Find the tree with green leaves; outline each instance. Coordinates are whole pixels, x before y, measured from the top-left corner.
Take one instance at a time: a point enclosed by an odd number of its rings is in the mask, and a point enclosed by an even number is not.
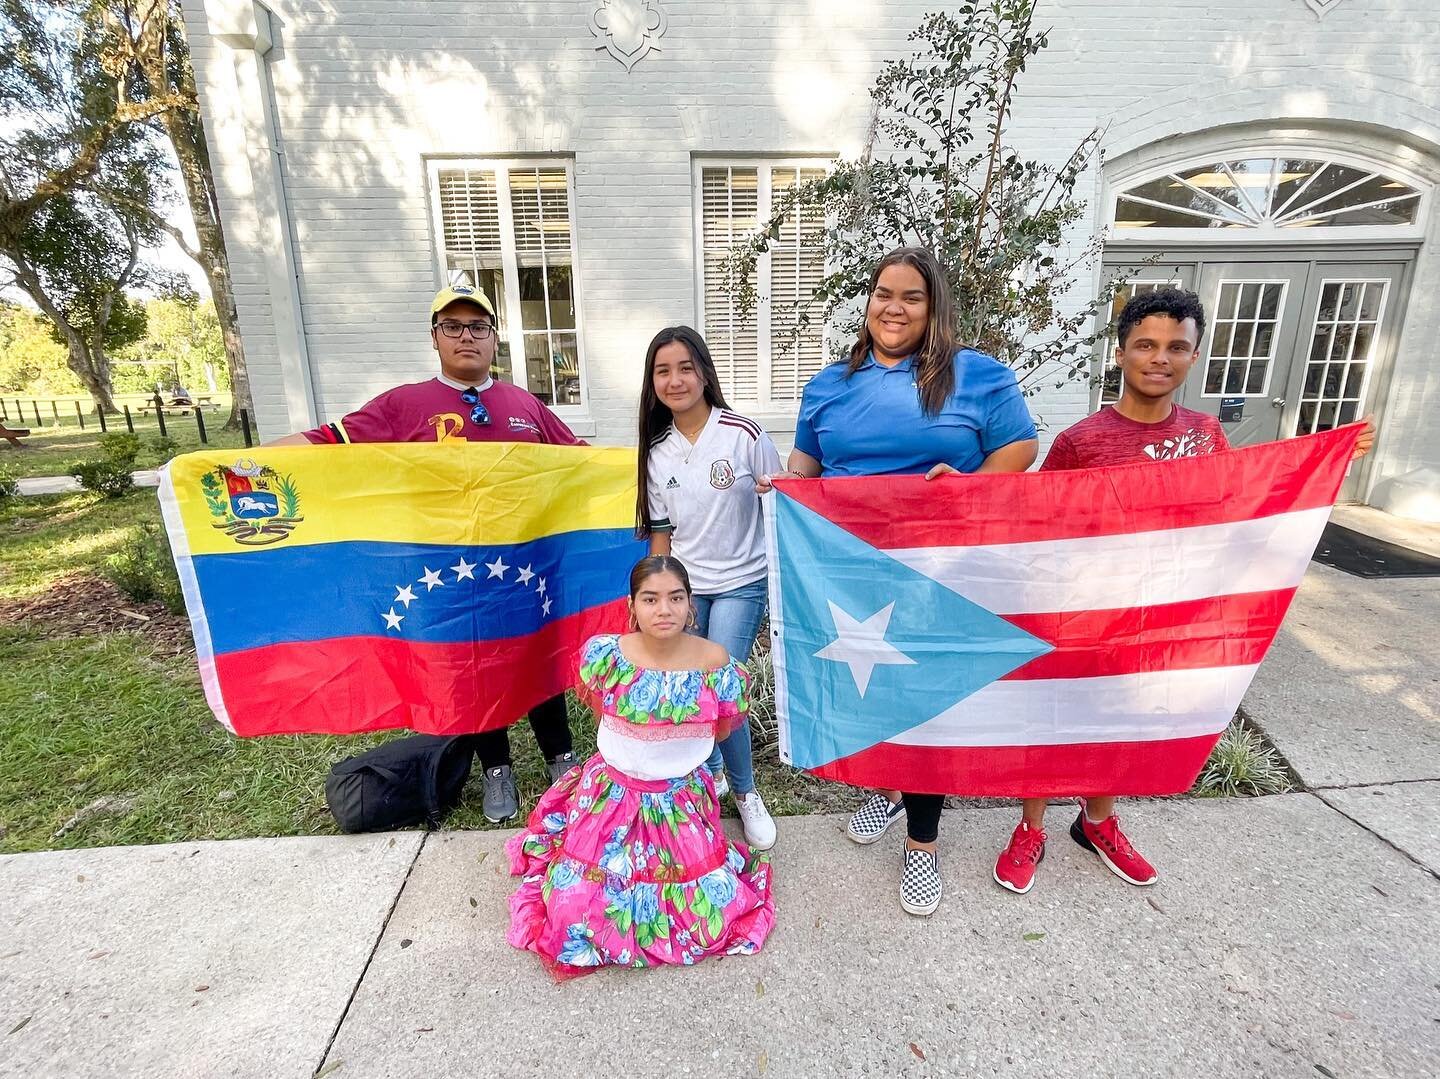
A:
[[[1124,279],[1108,282],[1097,297],[1081,302],[1074,295],[1090,293],[1089,271],[1104,239],[1100,236],[1071,248],[1067,231],[1081,220],[1085,205],[1074,193],[1099,144],[1100,132],[1092,129],[1060,165],[1025,158],[1007,139],[1018,83],[1030,60],[1047,46],[1047,32],[1033,28],[1036,0],[966,0],[947,12],[927,15],[909,39],[921,47],[907,58],[885,62],[871,92],[873,115],[867,143],[857,159],[840,161],[822,178],[788,187],[753,237],[733,249],[726,265],[726,286],[744,311],[756,304],[755,271],[759,258],[794,220],[802,222],[801,237],[823,247],[826,271],[811,300],[771,317],[798,337],[808,326],[829,322],[852,341],[863,315],[849,306],[866,292],[873,267],[885,253],[904,244],[929,248],[945,269],[957,304],[960,339],[1012,366],[1025,392],[1036,393],[1042,385],[1088,375],[1098,313],[1107,309]]]
[[[160,273],[146,257],[168,235],[203,269],[213,294],[234,399],[231,424],[238,424],[238,409],[250,407],[249,389],[213,179],[177,0],[0,0],[0,155],[0,260],[11,284],[24,290],[54,325],[57,338],[68,347],[71,367],[102,407],[111,408],[109,353],[144,336],[143,307],[127,293],[142,291],[193,299],[193,291],[180,275]],[[178,177],[195,223],[196,243],[170,220],[173,175]]]
[[[0,301],[0,395],[49,396],[83,393],[83,387],[68,366],[66,349],[55,341],[49,321],[28,307],[6,301]]]
[[[95,28],[88,2],[0,0],[0,265],[7,285],[21,289],[51,322],[57,340],[67,348],[67,363],[101,409],[114,411],[108,351],[138,339],[144,333],[144,310],[126,294],[132,289],[174,290],[184,284],[154,269],[144,258],[145,250],[159,243],[159,232],[141,207],[164,198],[164,157],[150,132],[141,123],[158,105],[136,106],[130,91],[133,63],[127,45]]]

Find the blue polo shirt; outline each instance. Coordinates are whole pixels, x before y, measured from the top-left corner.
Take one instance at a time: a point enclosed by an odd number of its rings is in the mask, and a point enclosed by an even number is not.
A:
[[[910,358],[888,368],[876,362],[872,352],[849,378],[845,362],[830,364],[815,375],[805,387],[795,434],[794,447],[820,461],[823,476],[852,476],[926,473],[937,463],[945,462],[961,472],[974,472],[991,452],[1011,443],[1037,437],[1013,370],[991,357],[969,348],[955,354],[955,390],[936,416],[926,416],[922,409]]]

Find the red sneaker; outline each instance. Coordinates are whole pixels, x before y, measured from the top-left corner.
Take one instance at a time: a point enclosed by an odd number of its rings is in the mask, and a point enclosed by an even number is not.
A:
[[[1043,829],[1033,829],[1023,820],[1014,831],[1006,848],[1000,853],[993,871],[994,880],[1003,887],[1018,894],[1025,894],[1032,888],[1037,866],[1044,856],[1046,834]]]
[[[1099,823],[1091,823],[1082,809],[1070,829],[1071,837],[1081,846],[1095,853],[1108,869],[1131,885],[1146,886],[1154,884],[1158,878],[1157,872],[1146,859],[1135,850],[1119,827],[1118,816],[1113,814]]]

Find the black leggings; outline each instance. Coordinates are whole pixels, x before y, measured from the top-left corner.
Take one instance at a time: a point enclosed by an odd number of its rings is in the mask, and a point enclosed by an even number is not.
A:
[[[548,761],[573,750],[573,744],[566,711],[565,697],[563,693],[540,703],[528,713],[530,724],[543,757]],[[477,750],[483,769],[512,765],[508,733],[508,727],[476,735]]]
[[[902,799],[906,809],[908,839],[921,843],[928,843],[937,841],[940,821],[945,795],[904,793]]]

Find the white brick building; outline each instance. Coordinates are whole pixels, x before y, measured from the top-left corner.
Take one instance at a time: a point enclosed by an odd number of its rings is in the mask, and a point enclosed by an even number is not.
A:
[[[578,432],[599,442],[631,441],[644,347],[658,327],[683,321],[704,328],[723,367],[732,401],[788,441],[800,386],[821,353],[771,363],[769,312],[733,325],[706,271],[705,252],[764,208],[770,189],[859,146],[869,119],[867,90],[882,60],[907,52],[906,35],[936,0],[532,0],[418,3],[407,0],[185,0],[186,19],[218,181],[259,423],[267,437],[336,417],[378,391],[434,370],[425,323],[428,298],[444,279],[478,278],[502,305],[507,375],[546,397]],[[1382,11],[1363,0],[1043,0],[1039,20],[1054,31],[1024,80],[1012,136],[1026,153],[1059,160],[1095,124],[1105,125],[1104,155],[1083,183],[1092,231],[1108,227],[1107,266],[1165,252],[1146,280],[1175,280],[1200,291],[1214,323],[1186,403],[1242,416],[1228,427],[1236,441],[1276,438],[1374,410],[1382,427],[1377,451],[1346,492],[1363,500],[1381,479],[1440,462],[1440,357],[1440,216],[1432,189],[1440,177],[1440,7],[1431,0],[1391,0]],[[1030,399],[1050,434],[1095,408],[1099,392],[1074,384]],[[771,256],[768,288],[800,289],[816,268],[791,249]]]

